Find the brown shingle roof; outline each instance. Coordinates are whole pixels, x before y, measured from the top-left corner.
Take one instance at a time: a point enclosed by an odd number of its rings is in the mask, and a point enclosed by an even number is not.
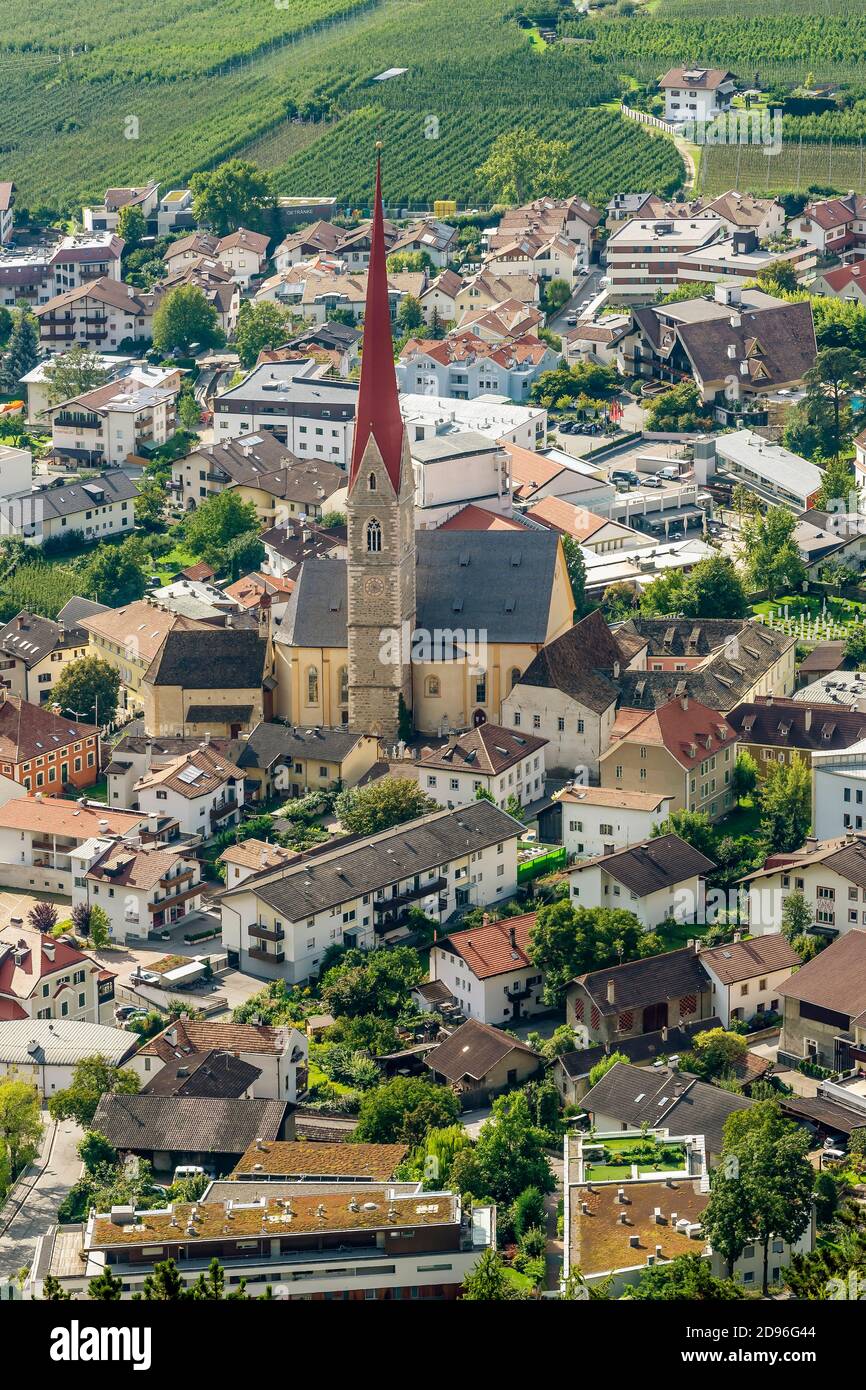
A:
[[[138,1051],[143,1055],[157,1055],[168,1061],[187,1051],[195,1052],[216,1049],[254,1054],[277,1055],[282,1049],[280,1028],[267,1025],[221,1021],[185,1019],[181,1018],[145,1043]]]
[[[418,766],[458,771],[476,771],[493,774],[507,770],[535,753],[549,741],[540,737],[521,733],[488,723],[486,723],[454,738],[439,748],[423,748]]]
[[[536,917],[535,912],[526,915],[490,923],[435,941],[435,949],[447,951],[460,957],[476,978],[484,980],[531,965],[527,952],[531,933]]]
[[[75,723],[54,714],[47,708],[31,704],[20,697],[3,693],[5,698],[0,699],[0,759],[17,762],[65,747],[70,743],[95,736],[98,732],[95,726]]]
[[[425,1062],[432,1070],[446,1077],[449,1082],[456,1082],[468,1077],[473,1080],[482,1081],[493,1067],[513,1051],[542,1060],[539,1054],[526,1044],[489,1025],[470,1019],[427,1055]]]
[[[116,1149],[136,1152],[161,1151],[225,1154],[242,1154],[257,1137],[272,1139],[279,1137],[289,1107],[282,1101],[241,1098],[186,1097],[112,1093],[101,1096],[93,1124]]]
[[[783,935],[777,933],[710,948],[703,948],[700,954],[701,961],[706,968],[710,969],[723,984],[730,984],[787,968],[792,970],[801,964],[800,958]]]
[[[622,1011],[706,991],[709,987],[709,980],[693,947],[676,950],[579,975],[573,983],[582,986],[603,1015],[614,1015]],[[611,982],[614,986],[614,1000],[608,1001],[608,986]]]
[[[779,987],[779,995],[809,1003],[853,1018],[866,1009],[866,932],[854,929],[840,937],[803,966],[788,980]]]

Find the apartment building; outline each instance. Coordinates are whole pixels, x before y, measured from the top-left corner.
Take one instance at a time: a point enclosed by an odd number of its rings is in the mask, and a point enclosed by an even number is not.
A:
[[[160,447],[174,434],[177,426],[176,405],[178,387],[171,385],[143,386],[132,376],[104,385],[48,408],[46,413],[51,423],[53,453],[62,461],[86,467],[119,466],[141,456],[142,452]]]
[[[104,277],[86,282],[55,297],[34,310],[39,326],[40,343],[50,353],[63,353],[73,347],[83,347],[97,352],[113,351],[123,345],[151,337],[156,296],[138,290],[132,286]]]
[[[683,256],[689,253],[701,251],[720,238],[723,229],[720,221],[709,218],[683,219],[640,219],[634,218],[617,225],[608,238],[605,249],[611,301],[615,303],[651,303],[658,293],[667,294],[674,290],[680,282],[678,271]]]
[[[516,1022],[548,1008],[543,998],[543,973],[531,960],[528,954],[535,913],[494,922],[485,922],[479,927],[436,940],[430,952],[429,969],[431,981],[437,981],[446,987],[466,1017],[487,1024],[499,1025]]]
[[[541,374],[557,366],[560,357],[548,345],[529,333],[500,342],[490,342],[471,331],[461,329],[442,340],[410,339],[406,344],[396,365],[398,384],[401,391],[411,393],[430,393],[441,397],[470,400],[489,393],[503,396],[518,403],[528,400],[531,387]]]
[[[70,853],[73,876],[72,905],[98,906],[107,914],[111,940],[121,945],[130,937],[146,937],[149,932],[174,926],[201,909],[201,867],[193,853],[126,844],[102,837],[89,840]]]
[[[123,240],[108,230],[49,237],[30,246],[9,245],[0,251],[0,304],[11,308],[23,299],[32,310],[69,290],[103,277],[120,282]]]
[[[99,729],[90,725],[74,723],[42,706],[30,703],[0,688],[0,771],[28,790],[43,790],[52,796],[68,788],[83,789],[94,784],[99,773]]]
[[[218,396],[213,404],[216,441],[235,440],[243,436],[271,433],[298,458],[318,458],[346,468],[351,455],[357,397],[357,384],[335,380],[325,380],[313,375],[318,366],[311,358],[300,361],[264,364],[254,369],[241,383]]]
[[[723,715],[684,694],[646,713],[628,708],[620,708],[611,732],[611,745],[599,758],[599,776],[602,787],[625,791],[652,791],[671,797],[673,809],[706,812],[713,821],[728,812],[733,804],[732,778],[736,755],[736,732]]]
[[[88,633],[77,625],[53,620],[23,610],[0,628],[0,687],[10,695],[34,704],[45,704],[50,701],[54,685],[70,663],[87,655]]]
[[[544,795],[545,777],[544,752],[547,740],[535,735],[505,728],[487,722],[467,732],[451,737],[446,744],[421,750],[415,770],[421,789],[440,805],[453,808],[475,800],[480,792],[488,796],[503,809],[512,796],[522,807],[539,800]]]
[[[178,823],[183,834],[204,840],[238,822],[244,801],[244,785],[243,772],[209,745],[204,743],[196,752],[184,754],[161,767],[150,769],[134,786],[135,797],[141,811],[169,817]]]
[[[415,904],[441,923],[458,910],[505,900],[517,889],[517,841],[523,827],[506,813],[484,800],[453,811],[443,810],[343,846],[335,845],[309,851],[288,866],[256,875],[221,896],[223,940],[231,961],[251,974],[297,982],[314,974],[325,950],[334,943],[370,948],[404,923],[408,909]]]

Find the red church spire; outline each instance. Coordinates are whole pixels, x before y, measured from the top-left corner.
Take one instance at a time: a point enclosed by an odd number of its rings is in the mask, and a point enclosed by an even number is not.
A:
[[[377,159],[376,183],[364,324],[363,350],[349,486],[354,482],[369,438],[374,437],[395,491],[399,493],[403,429],[394,363],[388,290],[381,187],[381,155]]]

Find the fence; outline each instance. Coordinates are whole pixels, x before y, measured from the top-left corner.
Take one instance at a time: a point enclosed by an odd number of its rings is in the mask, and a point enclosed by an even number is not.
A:
[[[651,114],[629,107],[626,103],[622,103],[620,109],[622,115],[639,123],[651,126],[669,135],[677,133],[673,125]]]
[[[530,881],[535,878],[553,872],[558,869],[565,868],[567,863],[567,852],[564,846],[557,846],[535,854],[518,863],[517,872],[517,880],[518,884]]]

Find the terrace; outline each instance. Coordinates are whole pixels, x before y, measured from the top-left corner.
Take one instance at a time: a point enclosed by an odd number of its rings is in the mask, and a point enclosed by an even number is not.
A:
[[[660,1132],[634,1132],[614,1135],[581,1135],[577,1137],[577,1153],[578,1181],[587,1183],[620,1182],[627,1180],[651,1179],[655,1180],[687,1176],[691,1171],[689,1147],[685,1140],[669,1140]]]

